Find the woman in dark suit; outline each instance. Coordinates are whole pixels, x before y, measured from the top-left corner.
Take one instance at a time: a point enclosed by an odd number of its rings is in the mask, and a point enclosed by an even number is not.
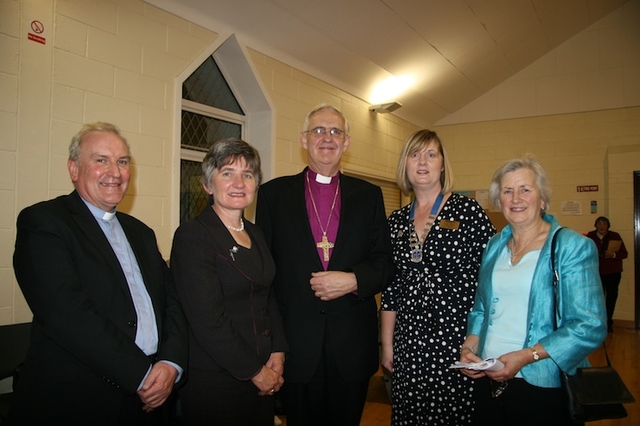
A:
[[[284,353],[287,349],[281,318],[272,289],[275,266],[260,230],[251,223],[243,220],[243,209],[252,203],[261,179],[260,160],[258,152],[244,141],[232,138],[215,142],[202,162],[204,188],[214,202],[197,217],[180,226],[175,233],[171,256],[171,267],[180,299],[188,321],[190,349],[186,384],[180,391],[182,413],[187,424],[264,425],[272,426],[274,422],[274,395],[283,384]]]

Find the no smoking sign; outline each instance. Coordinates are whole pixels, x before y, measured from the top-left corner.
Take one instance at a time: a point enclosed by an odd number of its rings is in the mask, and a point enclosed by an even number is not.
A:
[[[35,42],[42,44],[46,44],[46,38],[42,35],[44,35],[45,27],[41,21],[37,20],[30,21],[30,27],[31,31],[28,34],[28,39]]]

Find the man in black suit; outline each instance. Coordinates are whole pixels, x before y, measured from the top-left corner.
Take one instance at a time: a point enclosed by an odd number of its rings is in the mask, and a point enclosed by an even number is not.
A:
[[[288,425],[359,425],[366,397],[370,377],[377,371],[379,359],[377,306],[374,296],[390,282],[393,269],[390,244],[382,195],[379,187],[340,173],[340,159],[351,143],[347,120],[339,110],[323,103],[308,114],[300,137],[302,146],[308,153],[308,167],[298,175],[282,177],[266,183],[259,191],[256,223],[262,228],[276,264],[275,291],[285,326],[285,333],[290,349],[285,368],[283,392]]]
[[[187,362],[187,342],[186,323],[166,264],[158,250],[154,232],[140,221],[115,209],[124,197],[130,180],[130,152],[128,143],[115,126],[108,123],[92,123],[84,126],[74,137],[69,148],[68,170],[76,190],[70,194],[25,208],[18,217],[14,264],[17,280],[34,315],[30,347],[15,392],[16,398],[9,415],[9,424],[119,425],[160,424],[164,419],[163,406]]]

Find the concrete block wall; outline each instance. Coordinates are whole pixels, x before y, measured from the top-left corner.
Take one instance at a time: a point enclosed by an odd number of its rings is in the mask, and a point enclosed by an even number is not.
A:
[[[178,192],[172,183],[179,170],[175,136],[179,122],[180,100],[175,98],[176,77],[220,37],[215,29],[204,28],[138,0],[1,0],[0,5],[0,134],[0,243],[0,324],[31,321],[31,313],[14,278],[12,260],[16,217],[21,209],[34,203],[68,193],[73,189],[66,168],[68,142],[84,122],[109,121],[118,125],[130,142],[133,156],[133,170],[129,193],[118,209],[140,218],[155,230],[161,252],[168,258],[179,206]],[[344,111],[351,122],[353,141],[345,166],[350,172],[393,179],[397,154],[402,141],[416,127],[391,115],[379,116],[368,111],[368,104],[307,74],[253,51],[255,64],[276,108],[275,175],[295,173],[303,168],[306,160],[299,142],[299,134],[306,112],[321,102],[333,103]],[[30,25],[35,19],[42,23],[44,44],[29,39]]]
[[[461,124],[435,127],[448,150],[456,180],[455,190],[488,190],[493,173],[504,161],[530,153],[535,154],[547,171],[553,192],[549,212],[555,215],[561,224],[582,233],[593,230],[595,218],[602,215],[610,219],[613,230],[620,233],[630,256],[624,262],[620,292],[614,319],[634,320],[634,273],[633,172],[640,169],[640,106],[612,110]],[[562,208],[563,202],[579,202],[582,207],[582,215],[564,214]],[[577,186],[598,185],[598,192],[578,192]],[[591,201],[597,201],[597,212],[591,213]]]
[[[11,265],[17,212],[28,205],[72,191],[66,168],[67,149],[70,138],[84,122],[103,120],[118,124],[132,144],[134,171],[129,195],[119,208],[153,226],[163,255],[168,255],[178,212],[178,195],[172,183],[179,168],[175,136],[179,120],[179,99],[175,99],[176,77],[221,36],[216,28],[204,28],[138,0],[1,0],[0,5],[0,191],[0,324],[30,321],[31,314],[16,283]],[[611,106],[611,95],[602,109],[548,112],[525,118],[499,117],[505,103],[491,117],[464,112],[474,119],[436,126],[449,151],[459,190],[486,189],[493,170],[505,159],[527,152],[535,152],[549,171],[554,190],[551,211],[558,214],[562,201],[582,201],[583,216],[559,216],[562,224],[584,232],[592,229],[593,217],[589,212],[589,201],[598,200],[598,214],[608,215],[632,252],[632,211],[628,210],[631,194],[628,172],[636,166],[640,141],[640,112],[638,106]],[[298,173],[307,162],[298,138],[306,112],[322,101],[332,103],[342,109],[350,120],[353,144],[345,155],[345,171],[392,181],[402,141],[417,127],[394,116],[369,113],[367,102],[249,47],[250,56],[275,109],[274,176]],[[627,260],[623,280],[617,318],[632,319],[632,263]],[[45,45],[28,39],[32,20],[43,22]],[[575,193],[576,185],[600,185],[597,193]],[[626,55],[631,62],[625,66],[625,76],[637,72],[637,57]],[[623,91],[625,100],[638,96]],[[587,104],[597,106],[597,99],[590,97]]]
[[[298,173],[306,166],[306,153],[302,148],[300,142],[300,134],[306,114],[320,103],[328,103],[336,106],[344,113],[349,122],[352,141],[350,147],[344,155],[342,164],[345,171],[366,176],[372,176],[395,182],[395,173],[398,155],[404,141],[417,127],[390,114],[377,114],[369,111],[369,103],[255,50],[250,50],[251,58],[270,97],[275,106],[276,116],[275,167],[275,175],[279,176]]]
[[[3,0],[0,4],[0,126],[3,135],[0,151],[0,324],[31,321],[31,314],[15,281],[11,264],[15,234],[15,219],[21,208],[69,192],[73,189],[66,168],[69,141],[84,122],[109,121],[118,125],[131,143],[134,169],[128,196],[119,208],[140,218],[155,229],[162,252],[168,256],[171,241],[175,199],[170,182],[176,166],[172,141],[177,101],[173,96],[176,75],[218,36],[215,32],[198,26],[140,1],[122,0],[63,0]],[[40,43],[30,39],[32,21],[39,21],[44,29]]]
[[[561,224],[582,233],[592,230],[595,217],[605,215],[612,222],[612,229],[621,234],[630,256],[625,262],[614,319],[634,320],[634,312],[633,171],[640,170],[640,0],[631,0],[623,6],[581,32],[501,84],[453,114],[440,121],[436,127],[449,150],[457,180],[456,188],[468,190],[487,189],[494,170],[505,160],[528,153],[534,153],[546,168],[554,191],[550,211],[557,216]],[[562,202],[575,201],[582,204],[582,215],[562,215]],[[598,192],[577,192],[577,186],[598,185]],[[591,213],[591,201],[597,202],[597,212]]]

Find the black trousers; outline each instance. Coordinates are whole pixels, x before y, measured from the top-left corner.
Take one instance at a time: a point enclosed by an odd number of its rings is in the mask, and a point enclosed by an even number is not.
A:
[[[618,296],[619,284],[621,280],[621,273],[615,273],[613,274],[600,275],[603,287],[605,297],[607,316],[607,325],[610,330],[613,326],[613,315]]]
[[[493,397],[492,393],[499,387],[499,383],[485,377],[474,381],[474,391],[475,407],[473,425],[480,426],[575,426],[569,416],[567,405],[561,388],[543,388],[534,386],[519,378],[509,380],[500,396]]]
[[[11,426],[51,425],[80,426],[170,426],[175,419],[175,392],[170,395],[163,405],[148,413],[142,410],[143,404],[138,394],[124,395],[106,382],[102,392],[92,388],[84,387],[82,383],[75,383],[70,386],[71,391],[65,393],[66,388],[58,383],[49,382],[45,383],[36,381],[31,386],[32,378],[21,377],[20,386],[16,391],[17,397],[10,409],[7,424]],[[91,404],[83,402],[80,397],[54,398],[56,392],[63,395],[76,395],[84,393],[93,397],[95,403]],[[45,399],[44,403],[34,404],[31,395],[51,395],[50,400]],[[25,383],[30,384],[29,389],[25,389]]]
[[[175,416],[175,390],[168,398],[163,405],[155,409],[148,413],[142,410],[143,405],[142,402],[137,394],[126,396],[123,402],[118,422],[118,426],[171,426]]]
[[[356,382],[346,382],[340,374],[327,344],[326,343],[317,369],[310,383],[298,384],[285,381],[282,391],[287,426],[359,426],[366,399],[369,383],[369,378]]]

